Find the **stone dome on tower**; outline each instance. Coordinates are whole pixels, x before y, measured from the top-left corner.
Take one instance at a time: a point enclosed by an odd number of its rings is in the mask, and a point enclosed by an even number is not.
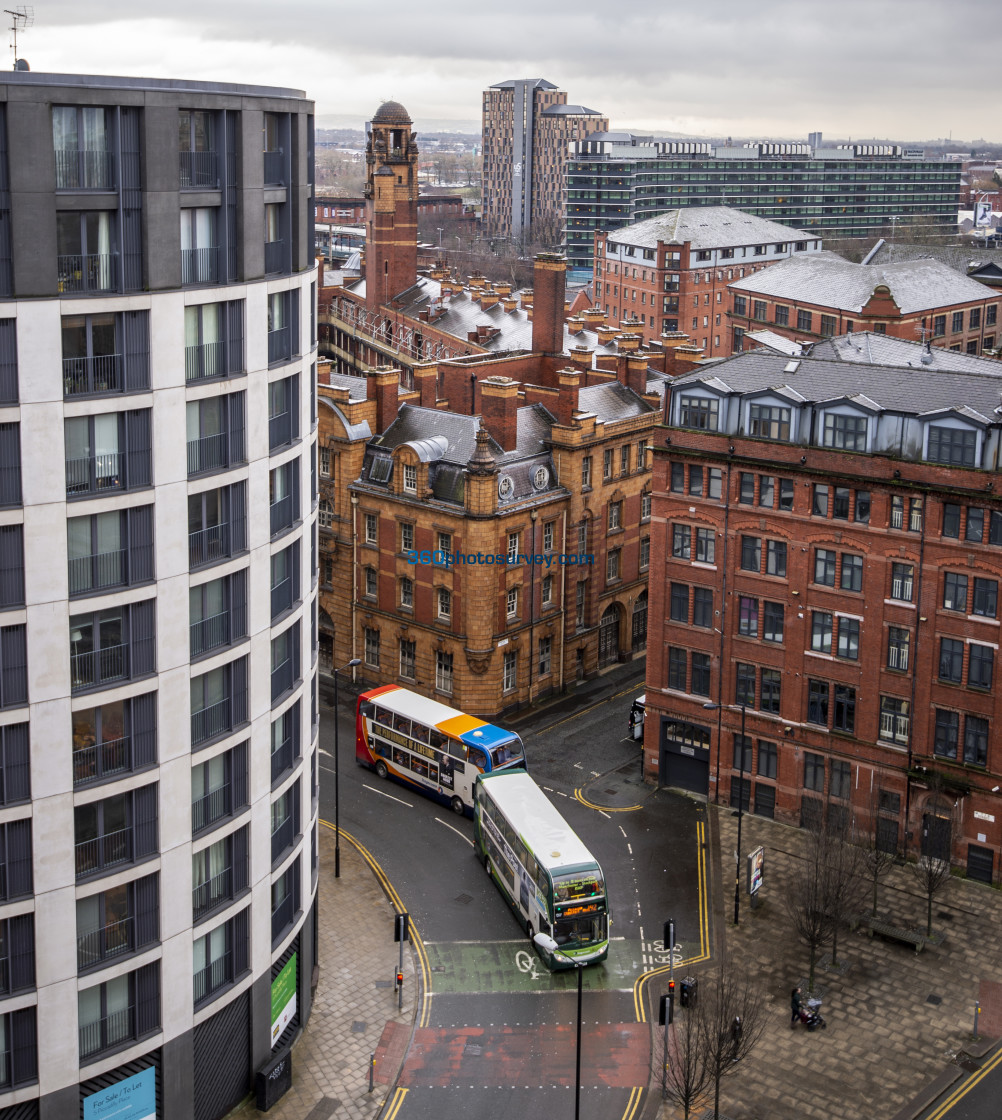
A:
[[[393,125],[409,125],[413,123],[406,109],[398,102],[390,100],[381,104],[381,105],[372,119],[372,124]]]

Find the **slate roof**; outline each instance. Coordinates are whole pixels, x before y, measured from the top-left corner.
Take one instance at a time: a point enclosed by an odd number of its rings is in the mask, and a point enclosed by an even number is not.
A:
[[[547,89],[557,89],[558,87],[549,81],[541,79],[512,79],[493,84],[490,88],[497,89],[513,88],[519,81],[526,81],[532,84],[534,88]]]
[[[616,230],[608,236],[614,243],[653,248],[661,241],[670,244],[682,244],[689,241],[694,249],[726,248],[766,243],[780,243],[808,239],[816,239],[817,235],[777,223],[727,207],[683,207]]]
[[[985,422],[999,421],[995,410],[1000,406],[1000,379],[998,374],[977,374],[939,369],[933,377],[923,368],[883,366],[810,357],[792,361],[783,356],[760,350],[734,356],[715,365],[712,371],[697,372],[677,378],[672,384],[673,394],[688,386],[702,382],[726,387],[724,391],[746,394],[769,389],[795,395],[810,404],[862,395],[874,402],[881,409],[913,415],[967,407]],[[796,369],[788,372],[786,367],[795,363]]]
[[[824,340],[814,345],[810,353],[813,358],[887,366],[917,367],[929,370],[979,373],[988,376],[1002,377],[1002,361],[932,346],[928,350],[922,342],[896,338],[872,332],[857,332]]]
[[[448,445],[441,460],[463,466],[472,458],[476,444],[476,434],[480,424],[480,417],[404,404],[400,409],[396,418],[374,445],[391,451],[404,444],[425,440],[434,436],[443,436]],[[505,453],[492,437],[489,442],[491,452],[500,465],[539,455],[545,452],[554,418],[543,405],[536,404],[521,407],[517,411],[517,424],[516,449]]]
[[[879,265],[854,264],[826,250],[779,261],[730,285],[735,291],[756,294],[859,313],[869,300],[878,285],[886,285],[900,310],[905,315],[932,308],[992,298],[995,294],[989,287],[970,279],[938,261],[927,259],[910,260]]]
[[[602,116],[601,112],[579,105],[558,104],[545,107],[542,111],[542,115],[554,116],[565,115],[579,115]]]
[[[592,413],[601,421],[612,422],[650,413],[655,410],[631,389],[617,381],[580,388],[578,396],[578,409],[583,412]]]
[[[745,340],[751,340],[778,353],[786,354],[792,356],[800,356],[803,349],[801,344],[769,330],[746,331]]]

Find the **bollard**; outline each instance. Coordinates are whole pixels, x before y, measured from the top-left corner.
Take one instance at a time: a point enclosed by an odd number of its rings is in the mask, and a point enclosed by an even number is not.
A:
[[[374,1078],[375,1056],[374,1052],[370,1052],[369,1069],[369,1081],[368,1092],[372,1094],[374,1087]]]
[[[973,1036],[976,1041],[979,1037],[979,1019],[981,1012],[980,1002],[976,1002],[974,1014],[974,1029]]]

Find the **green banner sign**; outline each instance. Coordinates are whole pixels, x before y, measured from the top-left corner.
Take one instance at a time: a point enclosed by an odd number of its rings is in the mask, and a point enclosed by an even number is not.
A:
[[[273,981],[271,987],[271,1044],[273,1048],[285,1028],[295,1015],[297,1006],[297,954],[293,953],[290,959]]]

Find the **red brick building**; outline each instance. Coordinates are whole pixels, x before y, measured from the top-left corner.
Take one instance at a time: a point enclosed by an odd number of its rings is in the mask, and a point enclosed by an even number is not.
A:
[[[596,233],[594,257],[594,302],[611,321],[628,320],[647,342],[676,331],[686,332],[707,358],[732,353],[727,311],[730,306],[729,284],[796,255],[816,255],[822,243],[815,235],[725,207],[686,207],[607,233]]]
[[[826,250],[809,257],[784,261],[765,273],[733,278],[727,299],[730,342],[735,353],[742,350],[744,334],[763,328],[802,343],[853,332],[871,331],[910,340],[930,340],[932,345],[977,355],[995,347],[999,336],[998,309],[1000,294],[939,261],[927,258],[869,265],[852,263]]]
[[[1001,380],[992,361],[968,358],[971,371],[885,366],[826,358],[791,359],[764,351],[743,354],[671,382],[667,429],[655,446],[645,769],[647,777],[796,824],[828,812],[878,833],[881,845],[908,854],[950,855],[973,877],[997,882],[1002,845],[1002,749],[997,731],[1002,719],[1002,696],[995,685],[1000,619],[998,588],[1002,573],[1002,492],[999,485]]]
[[[365,198],[331,197],[318,197],[314,201],[314,216],[317,223],[363,225],[365,221]],[[429,217],[451,221],[472,220],[461,195],[434,195],[419,195],[416,202],[418,220]]]

